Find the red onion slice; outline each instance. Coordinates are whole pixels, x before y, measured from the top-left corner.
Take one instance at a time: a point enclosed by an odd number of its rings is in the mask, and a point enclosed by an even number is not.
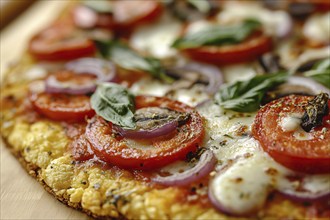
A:
[[[312,201],[319,200],[330,199],[330,176],[328,175],[324,175],[322,176],[318,176],[319,179],[315,181],[311,180],[314,177],[307,176],[299,180],[292,181],[288,181],[284,184],[280,185],[278,191],[282,194],[293,200],[298,201]]]
[[[113,125],[113,128],[122,136],[126,138],[137,139],[149,139],[158,137],[168,134],[176,129],[178,125],[178,122],[174,120],[161,126],[152,130],[127,130],[122,128],[122,127],[115,125]]]
[[[219,89],[220,86],[223,82],[223,75],[221,71],[215,66],[208,64],[200,63],[196,62],[192,62],[185,65],[171,68],[172,71],[176,71],[181,72],[188,71],[195,72],[199,73],[204,76],[208,79],[208,84],[205,90],[208,93],[212,95],[216,93]]]
[[[311,91],[313,94],[311,95],[315,95],[321,93],[321,92],[326,93],[330,95],[330,90],[326,87],[319,83],[309,78],[297,76],[292,76],[287,80],[287,84],[300,87],[304,87]]]
[[[182,186],[187,185],[200,179],[210,173],[213,169],[216,163],[216,159],[212,151],[210,150],[206,150],[200,157],[200,158],[196,165],[192,168],[181,173],[176,173],[170,176],[160,176],[158,175],[152,178],[151,180],[156,183],[163,185],[170,186]]]
[[[96,82],[92,81],[88,83],[80,84],[75,84],[67,82],[60,81],[53,75],[49,76],[46,80],[46,91],[50,93],[64,93],[77,95],[80,94],[85,94],[90,93],[95,91],[97,82],[111,82],[115,81],[116,71],[115,66],[112,62],[100,59],[94,58],[82,58],[67,63],[64,68],[78,74],[89,74],[97,76]]]
[[[68,94],[77,95],[86,94],[95,91],[96,87],[96,86],[95,82],[91,81],[87,83],[84,83],[84,85],[80,85],[67,82],[62,82],[58,80],[57,79],[53,74],[46,79],[46,91],[49,93],[64,93]]]

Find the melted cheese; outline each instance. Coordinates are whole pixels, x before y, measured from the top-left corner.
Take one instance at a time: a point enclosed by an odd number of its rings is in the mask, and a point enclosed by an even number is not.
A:
[[[171,45],[181,32],[182,24],[167,14],[164,14],[159,21],[139,28],[134,32],[130,39],[130,44],[138,50],[143,51],[155,57],[160,58],[164,58],[173,56],[177,54],[176,50],[170,47]]]
[[[287,177],[296,173],[284,167],[277,163],[267,154],[262,149],[258,141],[250,136],[251,127],[255,114],[242,114],[224,110],[214,104],[209,105],[199,108],[199,112],[206,120],[207,139],[204,144],[208,148],[212,149],[218,160],[218,164],[216,168],[218,173],[211,186],[214,194],[223,207],[231,212],[239,214],[247,213],[255,210],[264,204],[269,192],[274,189],[295,191],[293,184]],[[304,180],[306,187],[304,188],[309,188],[311,192],[320,192],[329,188],[325,188],[330,181],[330,175],[309,175]]]
[[[291,27],[291,20],[288,14],[284,11],[273,11],[263,8],[262,8],[260,4],[251,3],[241,4],[241,2],[227,1],[224,5],[224,9],[217,16],[218,22],[223,23],[231,23],[240,21],[246,19],[251,18],[255,18],[259,20],[263,25],[266,32],[271,35],[276,35],[285,32]]]
[[[322,43],[329,43],[330,41],[330,12],[323,14],[316,14],[310,17],[306,22],[303,27],[303,32],[304,36],[313,41],[318,41]]]
[[[301,121],[301,117],[300,115],[298,116],[289,115],[281,119],[280,124],[281,127],[284,132],[294,131],[298,129],[300,127]]]

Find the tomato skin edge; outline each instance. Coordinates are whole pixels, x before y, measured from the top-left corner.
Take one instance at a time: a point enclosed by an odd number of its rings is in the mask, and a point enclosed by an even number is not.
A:
[[[227,65],[246,62],[255,60],[258,57],[267,52],[271,51],[273,47],[272,44],[272,38],[266,35],[262,35],[257,38],[248,40],[237,45],[221,46],[220,47],[214,46],[203,46],[199,48],[195,48],[183,49],[182,51],[184,54],[192,59],[200,61],[217,65]]]
[[[65,110],[60,110],[48,109],[38,104],[38,96],[41,94],[30,94],[29,98],[35,111],[44,116],[50,119],[57,121],[61,121],[78,122],[85,121],[86,118],[90,118],[94,116],[96,112],[92,109],[86,110],[80,112],[72,110],[73,111]]]
[[[202,119],[197,112],[193,111],[192,110],[190,119],[184,126],[190,130],[186,132],[193,132],[193,136],[186,139],[181,139],[184,135],[184,130],[180,131],[173,137],[168,140],[152,142],[152,149],[142,149],[131,148],[124,142],[116,140],[112,135],[112,124],[97,116],[93,118],[86,130],[85,134],[88,140],[91,144],[94,152],[100,159],[110,164],[126,169],[151,170],[159,168],[178,160],[184,160],[189,152],[195,152],[200,145],[204,137],[204,127]],[[169,103],[165,104],[166,108],[172,104],[175,105],[179,108],[187,106],[183,104],[182,105],[175,101],[170,100]],[[161,97],[157,97],[160,103],[168,101],[169,99]],[[141,98],[143,96],[138,96],[137,99]],[[146,97],[147,99],[151,97]],[[180,144],[183,140],[184,142]]]
[[[252,133],[254,138],[258,140],[260,144],[264,151],[268,153],[273,159],[282,165],[290,169],[300,172],[312,174],[321,174],[330,173],[330,155],[323,156],[319,155],[316,157],[305,155],[293,155],[287,152],[275,149],[279,147],[278,143],[272,142],[269,138],[264,135],[263,131],[264,129],[263,120],[269,109],[267,105],[260,109],[256,117],[252,127]],[[277,103],[277,99],[268,104]],[[283,98],[289,99],[288,96]]]

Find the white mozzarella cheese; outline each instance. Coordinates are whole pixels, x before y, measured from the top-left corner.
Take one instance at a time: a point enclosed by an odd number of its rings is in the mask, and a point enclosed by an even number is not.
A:
[[[284,32],[292,26],[291,21],[289,15],[284,11],[272,11],[264,8],[259,4],[250,3],[248,4],[242,4],[239,2],[233,2],[229,1],[224,4],[224,8],[217,16],[217,20],[222,23],[230,23],[237,22],[241,20],[249,18],[253,18],[257,19],[262,23],[264,27],[266,32],[271,35],[276,35]]]
[[[330,41],[330,12],[323,14],[316,14],[310,17],[306,22],[303,27],[303,33],[305,37],[312,40],[319,41],[323,43],[329,43]]]
[[[212,149],[218,161],[216,169],[218,173],[212,182],[211,186],[214,194],[219,203],[227,210],[232,213],[241,214],[247,213],[255,210],[264,204],[269,192],[273,190],[290,191],[294,193],[296,189],[293,182],[289,180],[288,176],[295,176],[295,172],[284,167],[276,162],[266,153],[262,149],[258,141],[253,138],[250,134],[251,130],[251,126],[256,113],[248,114],[244,114],[226,110],[213,103],[209,104],[198,109],[199,113],[205,118],[206,134],[205,147]],[[329,189],[330,175],[327,174],[323,175],[308,175],[303,179],[305,188],[313,192],[321,192]]]
[[[257,74],[255,69],[251,63],[244,63],[246,64],[242,64],[232,65],[221,68],[222,72],[223,72],[225,81],[231,83],[238,81],[242,81],[247,80],[253,77]]]
[[[174,41],[180,34],[182,29],[182,23],[165,13],[158,22],[153,23],[149,25],[145,25],[137,29],[133,34],[130,39],[130,43],[132,47],[145,52],[152,56],[159,58],[165,58],[173,56],[177,54],[177,51],[173,48],[171,48],[171,45]]]
[[[289,115],[287,116],[282,118],[280,122],[280,125],[283,131],[286,132],[293,131],[297,130],[300,126],[301,122],[301,115]]]

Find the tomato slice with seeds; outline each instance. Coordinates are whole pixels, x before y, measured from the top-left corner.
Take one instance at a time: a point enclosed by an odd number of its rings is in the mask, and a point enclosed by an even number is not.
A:
[[[330,114],[324,117],[322,125],[313,129],[307,133],[299,128],[291,131],[286,131],[281,125],[283,118],[292,116],[293,115],[302,115],[304,112],[304,106],[314,97],[306,96],[291,95],[274,101],[263,107],[258,113],[255,119],[252,129],[253,136],[259,141],[264,150],[278,162],[287,167],[296,171],[311,173],[330,173],[330,122],[324,118],[329,118]]]
[[[62,61],[69,60],[92,55],[96,52],[96,48],[93,41],[80,34],[78,30],[74,28],[74,26],[68,22],[58,22],[47,28],[43,30],[38,34],[32,38],[29,44],[28,50],[30,54],[34,57],[39,60],[54,61]]]
[[[83,95],[77,95],[57,94],[39,93],[35,93],[30,96],[30,100],[33,105],[35,109],[38,113],[47,117],[54,120],[59,120],[72,121],[77,122],[86,120],[85,118],[94,116],[95,113],[90,104],[90,97]]]
[[[200,61],[217,65],[222,65],[239,63],[244,62],[252,61],[263,54],[272,50],[272,41],[271,37],[266,35],[261,32],[255,32],[252,36],[248,38],[244,41],[239,44],[222,46],[204,46],[197,48],[192,48],[184,49],[183,52],[192,59]]]
[[[131,146],[134,141],[121,137],[116,137],[112,130],[112,124],[97,116],[92,119],[87,126],[85,134],[95,153],[100,159],[110,164],[118,166],[122,168],[130,169],[149,170],[155,169],[171,163],[177,160],[184,159],[189,152],[195,152],[201,143],[204,136],[203,122],[200,115],[190,107],[180,102],[171,100],[167,98],[163,97],[137,96],[135,100],[136,109],[147,107],[161,107],[183,112],[190,112],[190,118],[187,123],[178,127],[174,134],[170,135],[166,138],[147,140],[148,144],[138,146]]]

